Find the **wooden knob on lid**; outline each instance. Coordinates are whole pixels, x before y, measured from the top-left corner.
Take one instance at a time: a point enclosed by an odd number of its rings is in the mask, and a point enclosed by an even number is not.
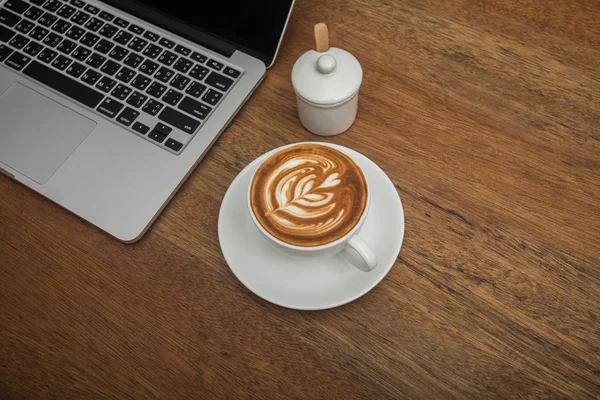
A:
[[[316,52],[325,52],[329,50],[329,44],[328,29],[326,23],[317,23],[314,28],[316,47]]]

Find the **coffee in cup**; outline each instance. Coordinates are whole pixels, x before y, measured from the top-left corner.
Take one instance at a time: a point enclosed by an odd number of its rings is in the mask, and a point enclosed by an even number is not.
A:
[[[363,223],[367,213],[369,204],[369,190],[367,180],[362,170],[354,160],[343,152],[330,146],[316,143],[302,143],[281,148],[263,161],[254,174],[249,187],[249,206],[252,217],[259,229],[270,239],[293,255],[305,255],[322,256],[337,253],[347,246],[352,247],[363,259],[370,269],[376,266],[376,258],[370,248],[355,233]]]

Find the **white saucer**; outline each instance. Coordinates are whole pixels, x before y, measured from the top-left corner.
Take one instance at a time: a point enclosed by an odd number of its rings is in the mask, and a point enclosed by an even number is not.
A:
[[[330,145],[352,157],[362,168],[369,183],[371,204],[368,216],[359,234],[371,247],[377,256],[379,264],[372,272],[362,272],[339,256],[311,259],[293,259],[274,248],[269,240],[264,237],[252,221],[247,204],[247,192],[250,179],[260,163],[276,149],[254,160],[232,182],[223,200],[219,214],[218,229],[220,245],[225,258],[234,275],[250,290],[260,297],[275,304],[292,309],[313,310],[332,308],[352,301],[367,293],[385,277],[393,265],[399,253],[404,235],[404,215],[401,201],[392,182],[378,166],[362,154],[342,146]]]

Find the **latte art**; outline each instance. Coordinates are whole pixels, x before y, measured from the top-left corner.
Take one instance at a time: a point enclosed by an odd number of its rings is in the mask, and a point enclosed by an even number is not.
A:
[[[258,169],[251,183],[250,195],[252,210],[260,224],[273,236],[290,244],[302,246],[315,246],[328,243],[342,237],[352,229],[360,219],[365,208],[367,200],[366,180],[358,166],[345,154],[330,147],[314,144],[301,144],[286,148],[269,157]]]

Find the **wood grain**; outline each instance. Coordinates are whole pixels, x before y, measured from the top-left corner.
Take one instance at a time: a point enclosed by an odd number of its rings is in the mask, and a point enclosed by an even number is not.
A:
[[[264,82],[143,239],[133,246],[119,243],[73,215],[5,177],[0,178],[0,397],[12,399],[150,398],[363,399],[600,398],[600,3],[593,0],[490,1],[470,0],[374,1],[298,0],[277,60]],[[406,234],[402,251],[389,275],[370,293],[345,307],[321,312],[298,312],[277,307],[255,297],[234,278],[219,251],[216,215],[227,187],[244,165],[268,150],[284,144],[309,140],[324,140],[354,148],[378,163],[394,182],[406,210]],[[347,133],[328,139],[314,137],[299,125],[289,73],[297,57],[314,46],[313,24],[323,21],[329,25],[331,45],[351,51],[362,64],[364,75],[357,121]]]

